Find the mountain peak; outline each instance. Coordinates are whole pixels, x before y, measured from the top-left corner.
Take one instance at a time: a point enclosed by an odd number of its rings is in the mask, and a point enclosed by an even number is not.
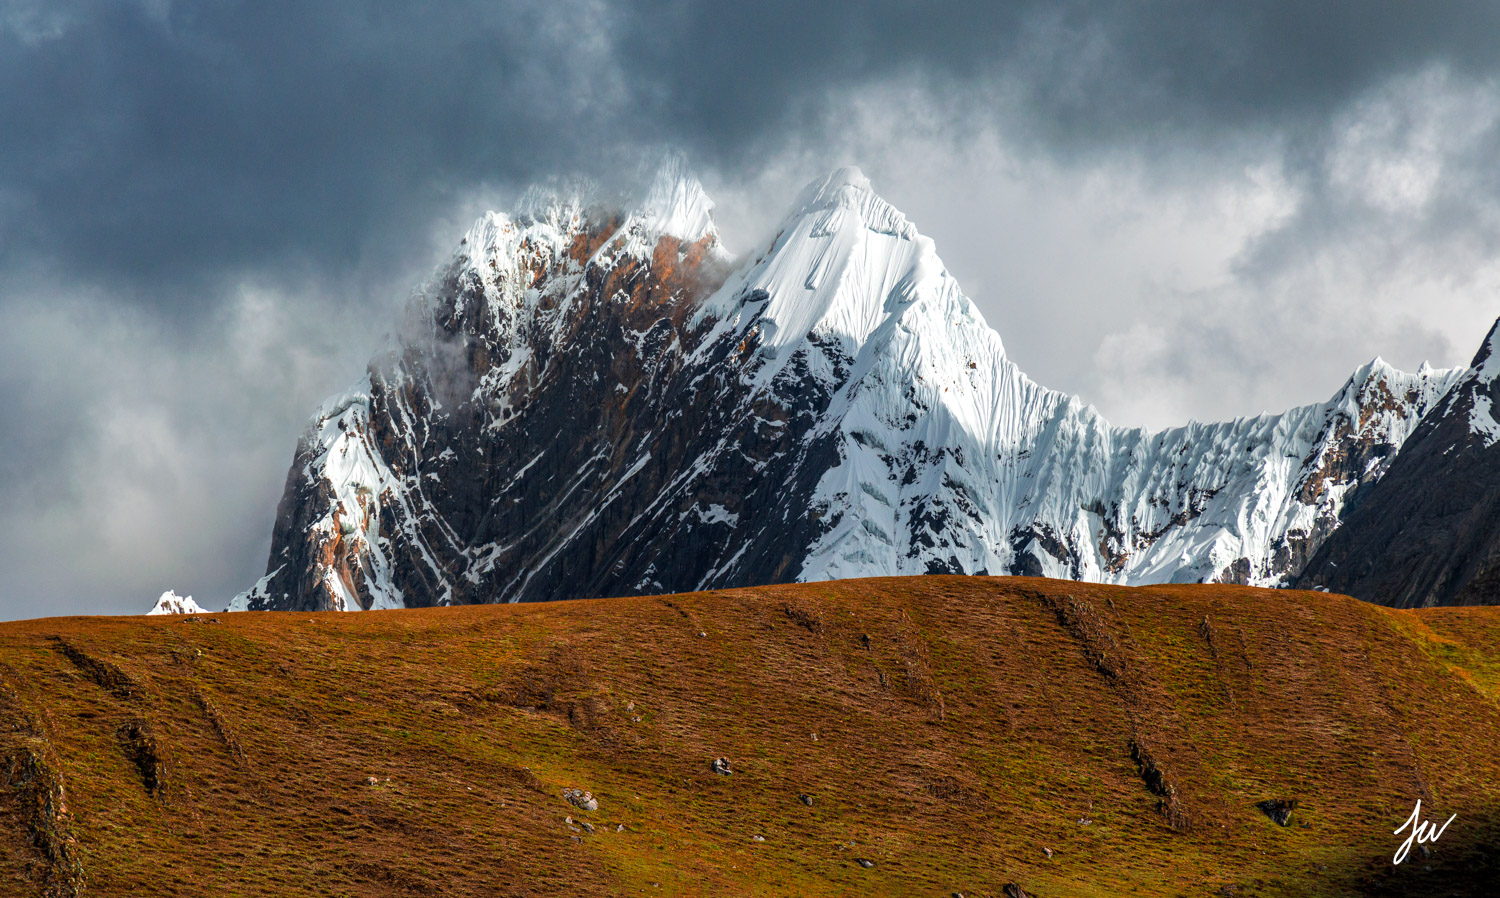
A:
[[[870,181],[857,166],[844,166],[835,169],[820,178],[815,179],[805,187],[799,200],[799,206],[813,206],[839,195],[847,189],[853,192],[873,192]]]
[[[806,186],[770,247],[743,268],[716,295],[703,302],[699,314],[728,321],[738,312],[756,317],[755,342],[766,357],[773,358],[809,338],[838,341],[851,357],[885,324],[896,322],[921,296],[959,294],[955,283],[947,274],[931,240],[919,234],[902,213],[873,191],[869,181],[857,167],[840,167]],[[972,317],[981,328],[984,322],[965,298],[955,306],[955,313]],[[772,377],[780,366],[767,366],[761,376]]]
[[[864,227],[877,233],[912,239],[919,237],[915,228],[899,210],[874,191],[870,181],[857,166],[846,166],[835,169],[826,175],[813,181],[804,188],[796,205],[792,220],[812,215],[821,215],[821,223],[813,232],[827,232],[843,222],[842,213],[852,213]]]
[[[1500,319],[1497,319],[1487,334],[1485,339],[1471,363],[1471,368],[1475,371],[1477,380],[1486,384],[1495,379],[1500,373],[1500,354],[1496,350],[1500,348]]]
[[[207,613],[204,609],[195,602],[192,596],[178,596],[174,591],[170,590],[161,595],[151,610],[146,613],[150,615],[171,615]]]
[[[684,156],[675,153],[667,155],[658,167],[644,198],[634,215],[636,219],[650,231],[661,236],[671,236],[688,243],[697,242],[707,237],[718,238],[718,232],[712,217],[712,211],[715,205],[687,164]]]
[[[522,193],[515,206],[515,220],[547,224],[560,230],[567,230],[570,224],[584,217],[591,208],[600,205],[600,190],[598,184],[590,179],[580,177],[552,179],[531,185]]]

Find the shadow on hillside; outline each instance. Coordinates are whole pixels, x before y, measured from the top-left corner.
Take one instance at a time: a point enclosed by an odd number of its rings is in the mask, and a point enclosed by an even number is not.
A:
[[[1500,808],[1493,808],[1482,814],[1461,815],[1439,840],[1429,845],[1429,855],[1424,857],[1415,846],[1401,865],[1392,865],[1392,856],[1406,834],[1391,837],[1390,853],[1341,870],[1331,868],[1319,877],[1349,882],[1355,894],[1385,898],[1400,896],[1459,896],[1463,898],[1489,898],[1500,895]],[[1293,886],[1296,878],[1290,877],[1278,885]]]

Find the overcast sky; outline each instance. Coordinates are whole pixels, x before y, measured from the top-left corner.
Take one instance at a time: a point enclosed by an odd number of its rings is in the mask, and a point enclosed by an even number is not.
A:
[[[1155,426],[1270,411],[1329,398],[1353,368],[1379,354],[1398,366],[1466,364],[1500,306],[1500,3],[1476,2],[992,3],[453,2],[429,4],[286,0],[0,0],[0,617],[143,612],[168,587],[218,607],[262,574],[276,505],[299,431],[320,400],[355,381],[406,297],[485,208],[505,208],[530,180],[571,172],[620,183],[668,147],[684,150],[712,194],[731,250],[760,241],[806,181],[836,165],[855,164],[923,231],[1031,377],[1085,397],[1116,423]]]

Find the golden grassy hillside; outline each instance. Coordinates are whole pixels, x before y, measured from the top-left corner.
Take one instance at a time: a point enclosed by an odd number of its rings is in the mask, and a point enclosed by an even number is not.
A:
[[[1391,611],[1338,596],[1205,585],[1132,589],[1033,579],[929,577],[854,581],[590,602],[352,614],[221,614],[192,617],[47,619],[0,626],[0,893],[23,895],[922,895],[1191,895],[1500,894],[1500,608]],[[1398,827],[1419,797],[1436,822],[1459,815],[1428,856],[1391,868]],[[1288,827],[1272,823],[1257,802],[1296,801]],[[585,811],[563,800],[568,788],[591,791],[599,808]],[[709,769],[714,758],[729,758],[730,776]]]

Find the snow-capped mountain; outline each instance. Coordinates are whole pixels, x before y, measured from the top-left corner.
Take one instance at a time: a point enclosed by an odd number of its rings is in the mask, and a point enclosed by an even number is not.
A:
[[[348,609],[586,597],[888,574],[1017,573],[1123,583],[1224,581],[1278,586],[1295,577],[1360,496],[1379,480],[1421,420],[1467,370],[1396,371],[1378,359],[1359,369],[1329,401],[1277,414],[1154,432],[1113,427],[1089,404],[1033,383],[1007,358],[1001,341],[945,269],[933,246],[854,169],[838,170],[807,187],[771,242],[737,262],[724,250],[702,187],[675,159],[662,167],[643,200],[622,211],[602,205],[585,185],[530,191],[514,215],[487,214],[470,229],[451,260],[412,303],[404,336],[372,363],[364,383],[325,404],[300,442],[278,513],[268,572],[234,608]]]
[[[175,615],[204,613],[204,609],[195,602],[192,596],[177,596],[174,591],[169,590],[161,595],[147,615]]]

